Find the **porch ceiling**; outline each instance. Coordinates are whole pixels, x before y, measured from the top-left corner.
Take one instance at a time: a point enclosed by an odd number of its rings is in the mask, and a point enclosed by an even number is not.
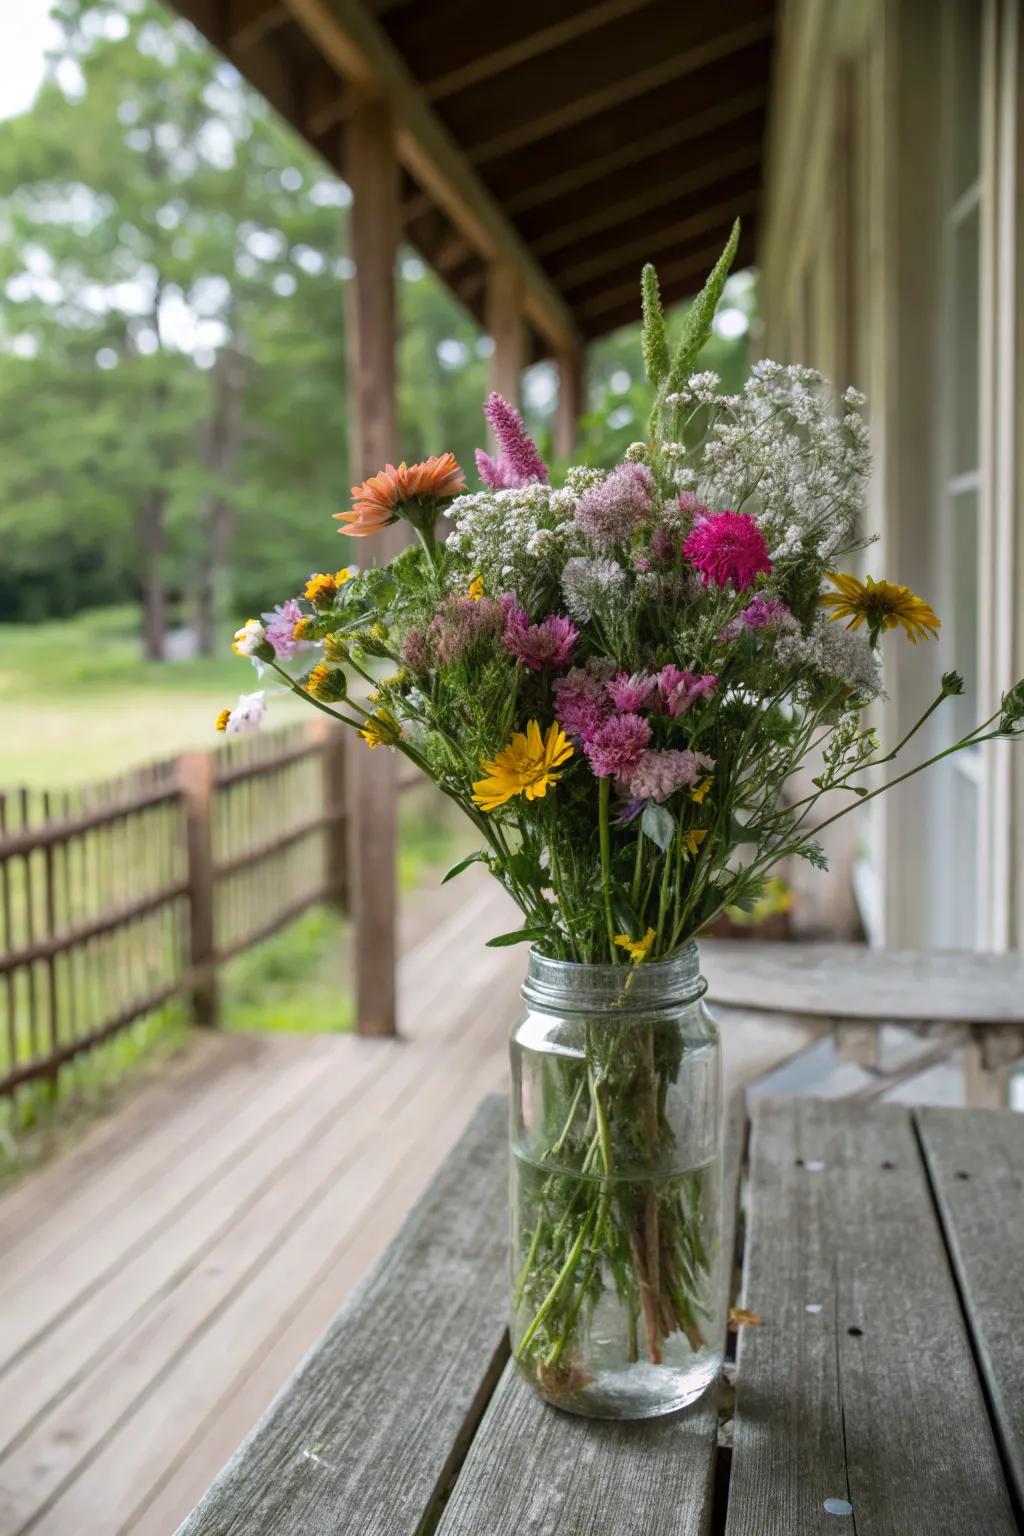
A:
[[[639,266],[649,258],[657,263],[667,304],[691,295],[723,245],[734,217],[744,220],[738,265],[751,262],[755,249],[776,0],[700,0],[518,0],[510,6],[482,5],[479,0],[173,0],[175,4],[334,168],[345,176],[347,119],[361,96],[384,95],[392,105],[403,177],[402,232],[477,318],[484,322],[488,267],[497,263],[515,271],[538,354],[607,332],[637,315]]]

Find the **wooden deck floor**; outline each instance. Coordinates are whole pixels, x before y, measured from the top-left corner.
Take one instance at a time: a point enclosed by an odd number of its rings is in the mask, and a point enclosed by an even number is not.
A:
[[[184,1061],[86,1133],[72,1150],[23,1180],[0,1203],[0,1536],[170,1536],[391,1236],[485,1092],[504,1084],[508,1028],[517,1006],[523,951],[484,949],[481,939],[510,925],[501,892],[471,878],[468,898],[409,948],[400,973],[403,1040],[384,1042],[345,1037],[199,1037]],[[750,1080],[808,1042],[804,1030],[736,1019],[731,1027],[731,1078]]]

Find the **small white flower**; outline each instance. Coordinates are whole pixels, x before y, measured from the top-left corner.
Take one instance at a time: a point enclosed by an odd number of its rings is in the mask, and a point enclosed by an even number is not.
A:
[[[260,690],[251,694],[241,695],[235,707],[230,713],[225,728],[225,735],[246,735],[255,734],[259,729],[267,709],[264,691]]]
[[[249,620],[235,633],[232,649],[237,655],[254,659],[258,650],[267,644],[266,630],[261,620],[254,618]]]

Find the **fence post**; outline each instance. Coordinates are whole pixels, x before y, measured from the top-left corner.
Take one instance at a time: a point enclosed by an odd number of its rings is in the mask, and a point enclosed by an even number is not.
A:
[[[205,1027],[215,1027],[219,1021],[218,977],[215,962],[214,909],[214,874],[212,815],[215,780],[215,756],[212,752],[190,751],[179,756],[178,773],[185,815],[190,917],[190,962],[195,978],[191,994],[192,1009],[196,1023]]]
[[[324,841],[324,881],[327,903],[338,911],[347,912],[349,901],[348,859],[347,854],[347,755],[346,730],[325,719],[316,719],[307,725],[308,739],[321,744],[323,814],[325,818]]]
[[[356,1017],[358,1034],[370,1036],[394,1036],[397,1032],[397,974],[396,799],[397,776],[391,752],[372,751],[352,732],[347,741],[348,806],[347,836],[351,925],[356,986]],[[385,791],[384,816],[376,815]]]

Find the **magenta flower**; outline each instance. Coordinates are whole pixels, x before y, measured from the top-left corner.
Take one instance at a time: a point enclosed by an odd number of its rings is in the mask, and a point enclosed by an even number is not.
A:
[[[497,460],[482,451],[477,453],[477,466],[484,483],[493,488],[517,488],[533,483],[548,483],[548,471],[518,412],[496,391],[491,393],[484,407],[484,413],[495,435],[500,451]]]
[[[587,740],[609,715],[610,709],[604,681],[590,670],[574,666],[567,674],[555,680],[553,685],[556,718],[567,735],[579,739]]]
[[[295,624],[304,616],[297,598],[289,598],[282,604],[276,605],[273,611],[261,615],[265,625],[266,638],[273,648],[278,659],[283,661],[289,659],[308,648],[308,642],[294,639]]]
[[[584,749],[593,772],[598,777],[625,778],[638,761],[651,740],[651,726],[647,720],[637,714],[628,713],[610,716],[584,741]]]
[[[793,631],[799,627],[787,605],[778,599],[756,594],[742,612],[723,628],[718,637],[721,643],[730,643],[746,628],[756,632],[769,631]]]
[[[605,685],[609,696],[617,709],[628,712],[637,712],[649,706],[657,685],[657,678],[645,672],[631,674],[621,671]]]
[[[438,661],[443,664],[450,664],[477,642],[496,638],[502,633],[505,617],[502,605],[487,598],[476,600],[466,597],[451,596],[443,600],[430,623],[428,635]]]
[[[686,750],[658,750],[650,749],[642,754],[626,777],[625,787],[631,802],[648,800],[663,801],[679,788],[692,787],[714,768],[714,760],[703,753]]]
[[[575,519],[579,525],[596,543],[607,546],[626,540],[644,524],[652,512],[655,484],[651,472],[644,464],[624,463],[614,469],[604,482],[585,491],[576,508]]]
[[[718,683],[717,676],[712,674],[698,675],[686,670],[669,663],[657,675],[658,688],[668,714],[673,718],[687,712],[698,699],[710,697],[717,691]]]
[[[528,624],[524,611],[516,609],[508,616],[503,637],[503,645],[523,665],[538,672],[545,666],[560,669],[569,665],[579,632],[575,625],[564,615],[550,615],[537,624]]]
[[[726,510],[703,518],[694,527],[683,545],[684,555],[703,576],[705,585],[716,584],[721,587],[731,582],[738,591],[750,586],[759,572],[770,572],[772,565],[763,536],[754,518],[749,514]]]

